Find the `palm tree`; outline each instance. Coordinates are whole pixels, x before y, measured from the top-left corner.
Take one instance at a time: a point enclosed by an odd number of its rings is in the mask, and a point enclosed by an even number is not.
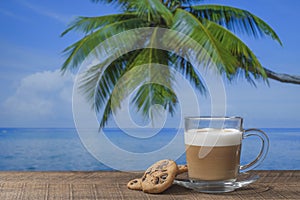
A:
[[[242,33],[254,38],[269,37],[281,44],[280,39],[272,28],[260,18],[245,10],[221,5],[195,5],[193,0],[90,0],[94,2],[116,4],[122,9],[123,13],[93,17],[79,17],[63,32],[62,36],[71,31],[78,31],[84,34],[83,38],[63,50],[67,57],[61,69],[64,72],[78,67],[97,45],[112,36],[125,31],[144,27],[165,28],[180,32],[190,37],[206,50],[215,65],[218,72],[230,80],[241,75],[254,85],[256,79],[261,79],[267,82],[269,78],[281,81],[300,84],[300,77],[275,73],[263,67],[253,52],[235,34]],[[133,51],[122,55],[112,62],[103,70],[104,63],[97,64],[89,69],[82,80],[82,87],[91,101],[94,108],[98,111],[103,110],[100,127],[104,127],[113,110],[119,105],[124,96],[120,95],[116,102],[112,102],[112,93],[117,83],[126,72],[141,64],[157,63],[166,65],[180,73],[201,93],[205,94],[205,87],[197,70],[189,61],[179,55],[160,49],[151,48],[151,38],[146,41],[147,48]],[[153,105],[158,104],[164,107],[169,113],[174,114],[178,99],[172,89],[172,82],[177,81],[172,79],[171,72],[161,75],[156,73],[156,78],[164,79],[168,86],[155,83],[148,83],[138,88],[132,101],[136,107],[145,117],[149,117],[149,108]],[[202,63],[209,63],[207,59],[202,57]],[[132,36],[132,40],[139,40],[138,36]],[[197,50],[190,47],[194,54]],[[179,39],[177,44],[185,42]]]

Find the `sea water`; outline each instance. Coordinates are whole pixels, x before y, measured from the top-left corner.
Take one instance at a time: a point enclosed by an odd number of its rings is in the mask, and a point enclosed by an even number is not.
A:
[[[83,171],[106,170],[114,170],[101,163],[91,155],[81,142],[76,129],[56,128],[0,128],[0,170],[29,171]],[[300,128],[291,129],[287,128],[265,128],[264,130],[270,138],[270,147],[268,155],[262,164],[256,169],[271,170],[300,170]],[[136,153],[151,152],[161,148],[168,144],[177,133],[184,141],[183,130],[171,129],[164,128],[150,138],[144,138],[132,137],[125,134],[119,129],[105,129],[104,131],[109,140],[117,146],[122,149]],[[259,139],[252,138],[246,138],[242,144],[242,153],[241,157],[243,165],[255,158],[260,149]],[[185,154],[184,154],[175,161],[179,164],[185,164]],[[122,164],[126,165],[126,161]]]

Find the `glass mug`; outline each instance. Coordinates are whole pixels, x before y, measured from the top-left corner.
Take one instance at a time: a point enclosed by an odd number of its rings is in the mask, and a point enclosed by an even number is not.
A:
[[[216,183],[223,184],[236,181],[238,174],[248,171],[258,166],[264,159],[268,151],[269,145],[269,140],[267,135],[262,131],[258,129],[252,129],[244,130],[242,126],[244,120],[240,117],[185,117],[185,126],[184,137],[186,149],[186,157],[188,168],[188,176],[190,181],[194,183],[205,183],[207,187],[206,189],[209,190],[209,183],[216,187]],[[260,138],[262,142],[261,150],[257,157],[251,162],[245,165],[240,165],[240,159],[242,140],[250,136],[256,136]]]

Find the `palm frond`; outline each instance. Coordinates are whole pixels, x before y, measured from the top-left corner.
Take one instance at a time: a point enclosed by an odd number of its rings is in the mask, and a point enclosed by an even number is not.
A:
[[[97,112],[99,112],[103,107],[106,104],[108,97],[109,99],[116,83],[120,77],[121,77],[124,72],[124,67],[122,62],[119,58],[117,62],[116,60],[112,65],[108,66],[104,72],[100,75],[95,73],[95,77],[97,77],[97,81],[92,83],[93,87],[93,96],[91,96],[93,99],[94,106]]]
[[[121,32],[124,31],[145,26],[147,26],[146,22],[138,18],[132,18],[134,19],[129,19],[121,21],[118,21],[114,23],[107,25],[100,29],[86,36],[77,42],[66,48],[63,52],[68,56],[60,70],[64,73],[68,68],[71,69],[78,67],[91,51],[102,42],[108,38]]]
[[[121,6],[125,11],[130,12],[134,12],[138,13],[139,17],[146,19],[150,22],[156,23],[157,24],[161,24],[162,20],[168,25],[172,24],[172,14],[169,9],[165,6],[161,0],[114,0],[116,1],[110,0],[91,0],[96,3],[100,2],[104,3],[117,4]]]
[[[83,73],[80,77],[80,84],[79,88],[83,93],[88,101],[91,105],[91,108],[101,114],[100,128],[105,126],[114,108],[112,104],[112,93],[118,81],[126,72],[127,68],[126,69],[127,64],[139,51],[134,52],[130,52],[122,56],[115,60],[110,64],[108,59],[98,64],[91,67]],[[120,100],[119,105],[121,101],[115,94],[114,99]],[[104,69],[105,65],[107,67]]]
[[[164,85],[152,83],[154,82],[165,83],[166,81],[168,86],[170,76],[167,70],[162,71],[160,70],[151,70],[151,63],[144,63],[145,65],[130,59],[145,55],[147,53],[145,52],[156,51],[155,49],[144,49],[131,52],[127,54],[110,64],[102,74],[98,71],[93,75],[97,77],[92,79],[92,81],[83,83],[82,87],[86,92],[89,87],[91,94],[89,96],[93,102],[96,109],[100,114],[100,110],[104,109],[101,119],[100,127],[105,125],[109,117],[113,111],[120,107],[121,103],[129,93],[127,92],[132,92],[147,80],[150,83],[144,84],[151,87],[145,90],[144,85],[139,88],[132,102],[136,105],[137,108],[145,118],[149,117],[149,111],[152,105],[158,104],[162,106],[170,112],[174,113],[177,102],[176,96],[170,88]],[[164,95],[169,98],[164,99],[162,95]],[[163,78],[167,81],[158,80]],[[149,95],[149,98],[144,98]],[[89,86],[85,84],[91,84]],[[86,72],[91,73],[92,71]],[[139,63],[140,65],[135,65]]]
[[[89,34],[89,33],[107,25],[119,21],[127,20],[128,19],[137,18],[137,15],[134,13],[124,13],[122,14],[116,14],[103,16],[91,17],[79,17],[74,20],[69,26],[61,35],[62,36],[63,36],[71,31],[79,31],[84,33],[85,34]]]
[[[168,58],[169,60],[168,52],[163,50],[157,49],[156,48],[161,39],[158,34],[157,31],[158,28],[155,28],[152,34],[149,38],[145,38],[146,48],[141,50],[138,53],[134,59],[127,64],[126,74],[122,78],[123,81],[118,86],[114,88],[114,94],[118,98],[114,98],[111,103],[113,108],[118,107],[122,101],[128,93],[128,91],[133,92],[137,88],[139,88],[135,96],[133,101],[138,109],[139,112],[140,110],[145,118],[149,117],[149,111],[151,107],[156,104],[161,104],[164,108],[168,108],[170,112],[174,107],[177,101],[174,100],[174,95],[171,95],[172,85],[172,75],[169,68],[165,68],[161,69],[155,64],[168,65]],[[169,95],[170,99],[161,99],[161,94]],[[148,86],[140,86],[145,83]],[[169,100],[172,99],[172,102]]]
[[[245,77],[248,81],[249,80],[251,79],[250,74],[251,74],[256,78],[263,78],[266,80],[267,77],[263,68],[259,61],[255,55],[249,48],[246,44],[242,42],[239,38],[229,31],[223,27],[215,23],[210,21],[206,21],[206,26],[207,28],[210,32],[222,45],[225,48],[234,56],[237,58],[239,63],[236,67],[236,73],[228,74],[228,78],[235,76],[235,74],[240,71],[239,69],[245,70]]]
[[[128,0],[128,5],[127,10],[131,11],[135,11],[141,18],[148,19],[148,21],[153,23],[162,25],[162,19],[166,25],[171,25],[173,16],[169,9],[159,0],[130,0],[129,2]]]
[[[110,99],[112,94],[114,91],[114,95],[113,104],[111,99],[110,103],[113,110],[120,107],[120,105],[125,96],[126,95],[122,96],[123,92],[126,92],[125,88],[120,89],[116,89],[116,85],[123,75],[130,70],[128,66],[128,65],[135,56],[138,55],[139,51],[134,51],[127,54],[126,54],[119,58],[108,66],[105,71],[99,79],[99,80],[96,86],[95,85],[96,91],[95,100],[96,110],[99,111],[103,106],[103,105],[109,96]]]
[[[95,102],[94,104],[95,96],[95,89],[97,88],[97,84],[99,80],[99,78],[104,72],[104,66],[107,64],[105,63],[101,63],[91,67],[87,70],[81,74],[80,74],[79,78],[80,82],[79,88],[83,93],[86,97],[86,98],[91,105],[92,109],[96,108],[95,107]],[[103,101],[101,98],[100,100],[101,104]],[[105,95],[105,93],[102,94]]]
[[[118,58],[112,62],[108,59],[105,60],[98,64],[91,67],[83,73],[80,79],[81,82],[80,87],[87,99],[91,104],[93,109],[95,109],[98,113],[105,106],[112,93],[113,90],[117,82],[128,69],[126,67],[128,62],[134,57],[138,54],[138,50],[124,55]]]
[[[192,85],[196,90],[200,92],[200,94],[206,95],[206,88],[200,75],[192,64],[186,60],[182,57],[172,53],[170,53],[170,66],[183,75]]]
[[[277,41],[282,46],[282,43],[278,36],[275,32],[268,24],[258,17],[251,13],[245,10],[232,7],[228,6],[218,5],[199,5],[195,6],[190,6],[185,8],[194,15],[200,20],[205,19],[215,22],[219,24],[236,33],[241,33],[258,38],[256,37],[268,36]]]
[[[172,115],[174,114],[178,100],[176,94],[169,88],[163,85],[154,83],[148,83],[143,85],[142,85],[138,90],[132,101],[137,107],[139,112],[140,110],[141,112],[145,118],[151,117],[149,112],[152,105],[160,105]]]
[[[150,88],[146,89],[142,86],[139,91],[143,90],[142,94],[138,92],[136,95],[145,95],[147,90],[149,96],[154,95],[154,96],[158,95],[157,92],[167,90],[155,85],[156,88],[160,88],[160,90],[152,88],[151,89],[152,83],[162,85],[166,88],[170,88],[171,91],[172,83],[172,75],[169,70],[165,68],[161,71],[156,64],[162,64],[167,65],[168,61],[168,52],[162,50],[151,48],[147,48],[142,50],[130,64],[128,64],[128,69],[126,74],[123,78],[124,81],[120,84],[118,86],[115,90],[118,91],[117,94],[113,93],[119,98],[114,98],[112,102],[113,107],[118,107],[127,94],[128,91],[133,91],[141,85],[146,83]],[[143,101],[144,98],[136,97],[134,102],[139,111],[141,111],[144,117],[149,117],[148,112],[151,106],[155,105],[158,101],[158,97],[149,97],[147,100]],[[167,104],[164,102],[160,102],[160,105],[164,106]],[[127,90],[123,89],[127,87]]]
[[[108,120],[112,113],[111,102],[111,96],[106,103],[103,114],[102,115],[100,122],[99,129],[104,127],[107,124]]]
[[[178,41],[173,43],[181,48],[188,47],[191,51],[195,53],[199,53],[198,60],[200,64],[207,65],[213,63],[218,69],[221,72],[225,71],[226,73],[230,74],[235,72],[235,68],[237,64],[237,59],[228,52],[226,48],[224,48],[220,42],[212,35],[205,25],[200,22],[197,18],[190,13],[186,11],[181,9],[177,9],[175,15],[174,20],[174,24],[172,28],[173,29],[184,34],[189,37],[183,37],[181,36],[173,39]],[[193,43],[189,44],[190,40],[189,38],[196,42],[198,47],[196,47]]]

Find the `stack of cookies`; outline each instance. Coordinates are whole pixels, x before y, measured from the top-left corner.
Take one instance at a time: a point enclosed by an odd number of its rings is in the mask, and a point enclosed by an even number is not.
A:
[[[177,175],[186,172],[188,170],[186,165],[178,165],[172,160],[165,159],[167,160],[162,160],[157,162],[151,166],[147,169],[142,177],[143,178],[132,179],[134,180],[129,181],[127,185],[129,189],[136,190],[140,190],[146,193],[151,193],[155,194],[157,193],[161,193],[167,189],[172,185],[174,180]]]

